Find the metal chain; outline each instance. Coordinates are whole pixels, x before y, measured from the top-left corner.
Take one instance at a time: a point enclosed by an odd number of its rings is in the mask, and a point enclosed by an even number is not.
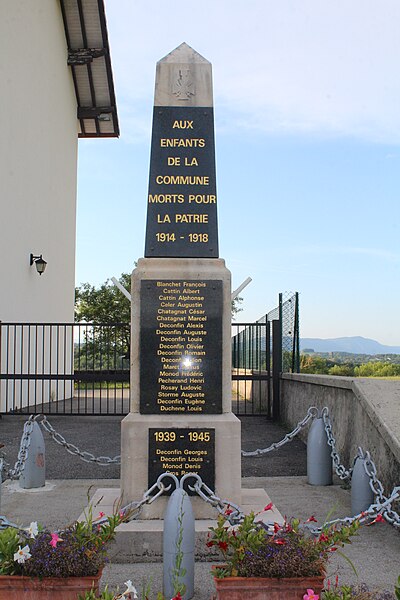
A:
[[[363,461],[365,471],[369,478],[370,479],[369,484],[374,494],[376,505],[382,507],[379,511],[386,520],[395,527],[400,528],[400,515],[391,507],[392,503],[400,497],[400,487],[395,487],[390,497],[385,497],[383,485],[379,479],[378,480],[376,466],[368,451],[364,455],[360,447],[359,452]]]
[[[285,435],[283,439],[278,442],[275,442],[268,447],[263,449],[258,449],[254,451],[241,451],[241,455],[244,457],[256,456],[260,456],[272,451],[278,449],[284,445],[292,440],[302,429],[308,425],[309,421],[313,419],[317,416],[319,412],[316,407],[310,407],[307,412],[306,416],[297,424],[293,431]]]
[[[25,466],[25,462],[28,456],[29,448],[31,439],[30,438],[31,434],[33,430],[34,422],[31,416],[30,419],[24,423],[24,426],[20,444],[17,460],[13,468],[8,469],[5,473],[5,479],[9,478],[12,479],[18,479],[23,472]]]
[[[22,532],[24,531],[20,526],[11,522],[4,516],[0,516],[0,530],[5,529],[9,527],[16,529]]]
[[[329,415],[329,411],[327,407],[324,407],[322,411],[322,417],[324,422],[325,430],[327,437],[327,442],[331,449],[331,457],[332,457],[336,473],[341,480],[347,480],[351,478],[353,470],[353,467],[348,470],[341,463],[339,454],[336,448],[336,440],[333,434],[331,421]]]
[[[93,462],[101,466],[117,465],[121,465],[121,457],[119,454],[113,458],[105,456],[95,456],[91,453],[87,451],[82,451],[75,445],[66,441],[63,435],[57,432],[50,423],[45,415],[35,415],[34,421],[38,422],[50,435],[55,442],[65,448],[70,454],[78,456],[82,460],[89,463]]]
[[[205,484],[197,473],[188,473],[182,477],[180,485],[183,486],[183,481],[189,478],[194,478],[195,482],[193,486],[189,485],[189,489],[196,492],[204,501],[212,506],[232,525],[236,525],[242,522],[244,518],[244,514],[241,510],[239,506],[234,503],[220,498]]]
[[[155,484],[150,487],[143,495],[142,499],[139,501],[134,501],[121,508],[119,512],[125,516],[127,521],[130,521],[138,517],[144,505],[153,503],[156,500],[164,493],[170,490],[171,484],[166,486],[163,482],[163,479],[168,478],[173,479],[177,487],[179,486],[179,482],[175,476],[169,473],[163,473],[158,478]],[[9,521],[5,516],[0,516],[0,530],[11,527],[23,532],[27,530]],[[100,520],[96,520],[96,525],[100,525],[108,521],[107,517]],[[158,492],[154,493],[158,488]]]

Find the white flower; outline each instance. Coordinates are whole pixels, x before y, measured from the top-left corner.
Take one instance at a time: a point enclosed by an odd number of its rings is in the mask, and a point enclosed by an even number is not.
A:
[[[21,564],[24,564],[26,560],[30,558],[31,556],[30,552],[29,551],[30,549],[28,545],[25,545],[22,549],[20,545],[18,549],[18,550],[14,555],[14,560]]]
[[[124,595],[128,594],[129,593],[133,593],[133,597],[134,599],[138,599],[138,594],[136,589],[133,585],[131,580],[129,580],[124,583],[127,587],[127,588],[123,594]]]
[[[29,527],[26,530],[29,534],[31,538],[35,538],[38,534],[38,526],[37,522],[31,522]]]

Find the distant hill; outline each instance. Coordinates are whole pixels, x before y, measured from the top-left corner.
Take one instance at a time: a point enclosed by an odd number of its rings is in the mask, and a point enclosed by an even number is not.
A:
[[[300,338],[300,350],[302,351],[306,349],[316,352],[345,352],[357,354],[367,354],[371,355],[380,354],[400,354],[400,346],[388,346],[380,344],[378,341],[358,336],[352,337],[345,337],[329,339],[311,338]]]

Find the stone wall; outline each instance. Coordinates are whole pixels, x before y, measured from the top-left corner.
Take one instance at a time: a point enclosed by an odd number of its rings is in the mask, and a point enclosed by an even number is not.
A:
[[[281,384],[281,419],[290,429],[303,418],[310,406],[328,407],[332,423],[333,431],[342,463],[348,468],[352,463],[359,447],[370,452],[372,458],[376,465],[378,477],[382,482],[388,495],[395,485],[400,485],[400,381],[389,381],[370,379],[356,379],[348,377],[334,377],[322,375],[283,374]],[[301,433],[302,439],[307,440],[307,429]]]

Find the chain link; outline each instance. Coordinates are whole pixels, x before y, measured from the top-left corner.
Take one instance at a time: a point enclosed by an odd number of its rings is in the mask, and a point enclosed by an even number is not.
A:
[[[179,482],[175,476],[169,473],[163,473],[158,478],[155,484],[150,487],[143,495],[142,499],[139,501],[134,501],[121,508],[119,512],[124,514],[126,516],[126,520],[129,521],[138,518],[144,505],[153,503],[156,500],[164,493],[170,490],[171,485],[165,485],[162,480],[168,477],[174,480],[177,488],[179,486]],[[0,516],[0,530],[11,527],[23,532],[27,530],[9,521],[5,516]],[[107,517],[100,520],[96,520],[96,526],[107,522]],[[158,489],[158,493],[152,494],[156,489]]]
[[[220,498],[205,484],[197,473],[188,473],[181,478],[180,486],[183,487],[183,482],[187,479],[194,478],[195,482],[193,486],[189,485],[189,489],[196,492],[200,498],[217,510],[231,525],[236,525],[242,522],[244,518],[244,514],[241,510],[239,506],[232,502],[229,502]]]
[[[5,479],[18,479],[24,471],[25,463],[28,456],[29,448],[31,440],[30,436],[33,430],[34,424],[33,418],[31,416],[30,419],[24,423],[23,431],[20,444],[17,460],[13,468],[8,469],[5,473]]]
[[[9,527],[16,529],[19,531],[24,532],[24,529],[22,528],[18,525],[11,522],[4,516],[0,516],[0,530],[5,529]]]
[[[243,457],[260,456],[272,451],[278,449],[287,443],[293,440],[296,435],[304,428],[308,425],[309,422],[317,416],[319,411],[316,407],[310,407],[307,412],[306,416],[301,420],[291,432],[285,435],[283,439],[278,442],[275,442],[268,447],[263,449],[259,449],[252,451],[241,451],[241,454]]]
[[[131,512],[130,520],[138,517],[145,504],[150,504],[171,488],[171,484],[166,486],[163,482],[164,478],[168,477],[174,481],[176,487],[181,486],[186,478],[194,478],[195,482],[193,486],[188,485],[191,490],[196,492],[203,500],[214,507],[232,525],[236,525],[242,521],[245,516],[236,504],[221,499],[204,483],[198,474],[186,474],[181,480],[180,484],[175,476],[169,473],[162,473],[156,483],[147,490],[140,501],[132,502],[123,508],[123,512]],[[67,441],[50,423],[45,415],[32,415],[24,425],[17,461],[12,469],[5,470],[7,463],[0,456],[0,474],[5,473],[5,478],[18,479],[23,471],[29,450],[31,434],[33,430],[34,422],[38,422],[49,434],[54,441],[66,449],[70,454],[78,456],[85,462],[93,462],[102,466],[107,466],[112,464],[121,465],[121,455],[113,457],[101,456],[96,457],[88,451],[82,451],[75,445]],[[377,476],[377,470],[369,452],[363,453],[360,447],[358,457],[362,459],[366,473],[370,480],[370,486],[374,494],[375,502],[365,511],[356,516],[333,520],[328,523],[351,523],[357,519],[362,522],[380,514],[393,526],[400,529],[400,515],[392,508],[392,504],[400,498],[400,487],[395,487],[389,497],[385,496],[383,486]],[[339,454],[336,448],[336,440],[333,434],[328,408],[324,407],[321,413],[315,406],[309,408],[306,415],[290,433],[286,434],[282,440],[273,443],[267,448],[250,451],[240,451],[243,457],[260,456],[277,449],[289,442],[313,419],[322,414],[328,445],[332,448],[331,453],[336,473],[341,480],[351,479],[353,468],[347,469],[341,464]],[[5,517],[0,517],[0,529],[6,526],[11,526]]]
[[[392,492],[391,496],[389,498],[385,496],[383,486],[380,480],[378,479],[377,474],[376,466],[368,451],[363,454],[361,447],[359,449],[359,454],[363,461],[364,469],[370,480],[369,484],[374,494],[376,506],[379,506],[379,511],[388,522],[397,528],[400,528],[400,516],[392,507],[392,503],[398,499],[400,495],[400,487],[395,487]]]
[[[325,431],[327,435],[327,442],[331,449],[331,456],[333,460],[335,471],[338,477],[342,480],[346,480],[351,479],[353,468],[347,470],[344,465],[341,464],[339,454],[336,448],[336,440],[333,434],[332,426],[331,421],[329,415],[329,411],[327,407],[324,407],[322,411],[322,416],[324,423]]]
[[[50,423],[45,415],[36,415],[33,420],[37,422],[42,426],[44,430],[48,432],[52,439],[58,444],[66,449],[70,454],[78,456],[82,460],[89,463],[93,462],[100,466],[119,465],[121,464],[121,458],[120,454],[112,458],[105,456],[96,456],[89,452],[80,450],[77,446],[71,443],[67,442],[63,435],[56,431]]]

